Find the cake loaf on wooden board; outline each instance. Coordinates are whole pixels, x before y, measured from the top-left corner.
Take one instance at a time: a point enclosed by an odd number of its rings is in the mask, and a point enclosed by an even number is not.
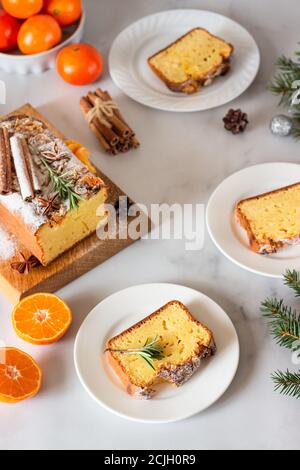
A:
[[[53,134],[45,123],[31,116],[21,114],[10,117],[0,123],[0,132],[9,137],[0,139],[1,173],[6,175],[5,188],[0,195],[0,221],[44,266],[48,265],[56,258],[95,231],[98,224],[105,219],[105,213],[97,216],[97,211],[103,207],[108,195],[108,189],[101,179],[89,172],[88,168],[78,160],[66,145],[63,140]],[[8,176],[12,166],[12,175],[8,183]]]
[[[153,71],[167,86],[171,91],[189,94],[197,92],[203,86],[209,85],[218,76],[226,74],[230,67],[230,60],[234,49],[232,45],[213,35],[203,28],[198,27],[193,29],[170,45],[165,48],[148,59],[148,63]]]
[[[15,238],[2,227],[0,231],[0,240],[2,247],[0,245],[0,292],[14,304],[22,298],[37,292],[54,292],[112,257],[138,240],[129,236],[120,238],[100,239],[95,232],[78,243],[46,266],[39,266],[31,270],[27,275],[21,274],[16,270],[12,270],[12,264],[20,261],[19,253],[23,253],[26,259],[32,254],[23,245],[16,242]],[[30,116],[44,123],[55,136],[66,142],[66,137],[44,116],[28,103],[1,119],[6,121],[9,116],[22,115]],[[120,197],[127,199],[129,204],[133,204],[132,199],[101,171],[96,169],[99,177],[109,189],[107,203],[115,207],[119,204]],[[143,217],[147,230],[151,230],[151,222],[146,214],[141,213],[127,218],[129,223],[137,218]],[[119,229],[119,218],[115,229]],[[143,231],[143,236],[148,232]]]
[[[292,185],[274,190],[266,193],[245,199],[237,203],[235,211],[239,223],[247,232],[248,237],[251,249],[260,254],[264,254],[275,253],[280,249],[300,242],[300,182]]]
[[[189,311],[181,302],[174,300],[164,306],[122,333],[109,340],[107,344],[107,354],[111,365],[121,380],[126,391],[135,398],[146,399],[152,398],[155,393],[155,386],[160,382],[165,381],[180,386],[186,382],[200,368],[201,360],[214,354],[216,349],[212,332],[198,321],[194,319]],[[116,351],[141,348],[146,344],[156,339],[163,356],[153,361],[153,367],[139,355],[122,353]]]

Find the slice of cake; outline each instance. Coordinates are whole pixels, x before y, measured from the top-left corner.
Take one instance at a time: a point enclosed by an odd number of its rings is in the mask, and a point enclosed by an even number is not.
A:
[[[172,91],[185,93],[189,94],[197,92],[201,87],[209,85],[215,77],[226,74],[230,67],[230,59],[233,52],[233,46],[221,39],[211,34],[205,29],[199,27],[192,30],[164,49],[148,59],[148,63],[154,72]]]
[[[62,140],[56,137],[44,123],[32,117],[24,115],[16,115],[0,123],[0,221],[9,231],[15,235],[20,244],[26,248],[45,266],[96,230],[98,223],[105,220],[104,206],[108,193],[108,189],[101,179],[92,174],[84,164],[78,160]],[[103,206],[103,215],[96,215],[97,209],[100,214]]]
[[[199,369],[201,360],[214,354],[216,350],[214,339],[211,331],[194,318],[185,306],[178,301],[171,301],[160,309],[117,336],[108,341],[106,350],[110,363],[120,378],[127,392],[137,398],[148,399],[152,397],[155,392],[154,386],[160,382],[165,381],[179,386],[185,383]]]
[[[275,253],[279,249],[300,242],[300,183],[289,186],[243,200],[237,203],[236,210],[236,214],[239,222],[247,232],[251,248],[254,251],[261,254]]]

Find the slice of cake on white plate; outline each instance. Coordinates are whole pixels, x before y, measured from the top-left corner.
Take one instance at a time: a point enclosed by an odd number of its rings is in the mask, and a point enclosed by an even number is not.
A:
[[[300,242],[300,182],[292,185],[275,190],[239,201],[236,206],[236,214],[239,224],[246,230],[248,237],[251,249],[260,254],[274,253],[283,248]]]
[[[148,63],[153,71],[172,91],[190,94],[197,92],[203,86],[210,85],[215,78],[221,75],[225,75],[230,70],[230,61],[234,49],[232,45],[220,38],[212,34],[203,28],[199,27],[190,31],[165,48],[148,59]]]
[[[126,391],[135,398],[146,399],[152,398],[156,391],[155,386],[164,380],[179,387],[189,380],[199,368],[202,360],[214,354],[216,350],[216,346],[212,332],[193,317],[187,308],[180,302],[174,300],[107,342],[107,348],[106,353],[110,363],[122,382]]]
[[[97,215],[97,210],[105,205],[108,195],[108,189],[100,178],[92,174],[84,164],[79,161],[62,140],[55,136],[44,123],[35,118],[25,115],[15,115],[0,123],[0,221],[9,231],[15,235],[20,244],[27,249],[45,266],[67,250],[96,230],[98,223],[105,219],[107,214]]]

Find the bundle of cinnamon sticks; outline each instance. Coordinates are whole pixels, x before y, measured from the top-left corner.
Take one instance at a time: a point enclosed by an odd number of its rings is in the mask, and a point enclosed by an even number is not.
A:
[[[95,92],[89,92],[86,96],[81,98],[80,103],[81,108],[86,118],[90,128],[94,132],[100,143],[106,152],[111,155],[115,155],[128,152],[132,148],[138,148],[140,144],[134,132],[124,119],[116,102],[114,101],[109,93],[98,88]]]

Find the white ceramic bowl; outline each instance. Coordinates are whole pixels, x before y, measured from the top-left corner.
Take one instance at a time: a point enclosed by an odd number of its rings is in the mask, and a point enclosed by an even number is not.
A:
[[[9,54],[11,53],[0,53],[0,69],[8,73],[15,73],[24,75],[31,74],[38,74],[55,67],[55,63],[58,52],[64,47],[70,44],[80,42],[83,36],[86,16],[84,10],[82,16],[76,25],[68,28],[64,34],[64,39],[60,44],[48,51],[42,53],[31,55],[22,55],[19,53]]]

